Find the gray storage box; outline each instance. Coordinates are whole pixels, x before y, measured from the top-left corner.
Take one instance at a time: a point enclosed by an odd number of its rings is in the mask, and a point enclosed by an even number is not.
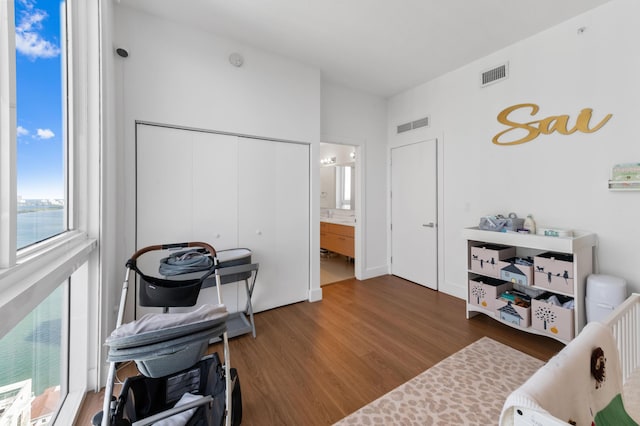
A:
[[[480,218],[479,229],[484,230],[497,232],[516,231],[519,229],[523,228],[525,218],[510,217],[494,216],[485,216]]]

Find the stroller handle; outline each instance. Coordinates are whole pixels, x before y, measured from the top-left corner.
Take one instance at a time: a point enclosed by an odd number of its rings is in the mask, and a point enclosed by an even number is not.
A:
[[[129,261],[135,261],[139,257],[145,253],[156,250],[162,250],[183,248],[192,247],[201,247],[205,249],[215,258],[216,254],[216,250],[210,245],[206,243],[202,242],[185,242],[183,243],[175,243],[169,244],[155,245],[144,247],[135,252],[131,257]]]

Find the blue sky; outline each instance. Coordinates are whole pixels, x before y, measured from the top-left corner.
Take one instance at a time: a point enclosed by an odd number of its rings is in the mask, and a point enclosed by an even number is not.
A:
[[[15,0],[16,54],[17,142],[17,194],[25,199],[64,198],[64,193],[62,88],[62,59],[60,19],[61,0]]]

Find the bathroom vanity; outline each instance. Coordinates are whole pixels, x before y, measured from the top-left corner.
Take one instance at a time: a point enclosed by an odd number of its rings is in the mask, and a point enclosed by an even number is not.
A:
[[[341,221],[333,221],[329,218],[325,220],[324,217],[320,223],[320,246],[325,249],[351,258],[355,258],[354,233],[354,224],[338,223]]]

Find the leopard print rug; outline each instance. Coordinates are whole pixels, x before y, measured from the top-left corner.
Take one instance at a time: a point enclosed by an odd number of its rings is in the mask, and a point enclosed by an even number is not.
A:
[[[355,425],[497,425],[503,404],[508,395],[528,379],[544,363],[539,360],[487,337],[483,337],[376,400],[336,423],[340,426]]]

